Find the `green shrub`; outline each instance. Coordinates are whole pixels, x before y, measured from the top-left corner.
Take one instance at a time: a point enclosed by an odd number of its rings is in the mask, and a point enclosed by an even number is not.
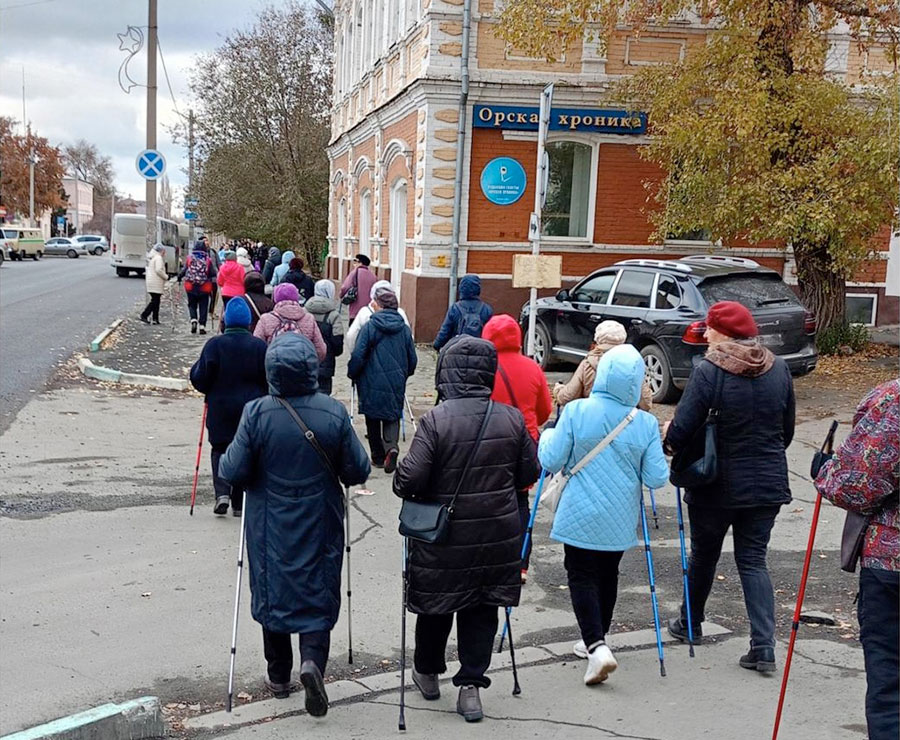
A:
[[[819,332],[816,338],[817,349],[821,355],[837,355],[852,354],[864,350],[869,343],[869,333],[865,326],[858,324],[843,323],[833,325]]]

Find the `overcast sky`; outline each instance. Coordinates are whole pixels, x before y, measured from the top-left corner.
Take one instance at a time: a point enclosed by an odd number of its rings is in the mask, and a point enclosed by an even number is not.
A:
[[[135,168],[136,154],[145,147],[146,89],[134,88],[128,96],[118,86],[118,70],[127,53],[120,51],[117,33],[124,33],[128,25],[147,27],[147,0],[0,0],[0,113],[22,119],[22,70],[24,65],[27,117],[36,131],[57,146],[85,138],[113,159],[118,193],[144,200],[144,185]],[[190,107],[188,77],[197,55],[213,51],[233,29],[250,26],[258,10],[279,0],[159,0],[159,38],[178,108],[184,115]],[[167,158],[167,169],[176,194],[178,204],[186,181],[187,151],[173,142],[166,127],[178,120],[161,66],[158,62],[158,146]],[[146,81],[146,51],[141,51],[128,66],[132,78],[143,85]]]

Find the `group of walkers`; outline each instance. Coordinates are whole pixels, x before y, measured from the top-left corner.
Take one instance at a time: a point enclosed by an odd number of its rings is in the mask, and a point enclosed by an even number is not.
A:
[[[750,625],[750,648],[737,662],[746,669],[768,674],[776,669],[774,592],[766,564],[769,538],[781,506],[791,501],[786,450],[794,435],[795,399],[788,365],[760,343],[752,314],[738,302],[719,302],[706,317],[709,351],[695,368],[672,421],[661,429],[652,414],[643,361],[619,323],[606,321],[596,327],[593,347],[570,381],[551,390],[539,365],[522,354],[522,331],[513,316],[496,315],[480,296],[480,279],[469,274],[460,281],[459,300],[449,309],[433,346],[440,350],[435,377],[438,404],[421,418],[406,456],[400,458],[399,425],[405,410],[406,385],[418,365],[411,330],[390,282],[378,280],[361,254],[337,295],[331,281],[317,281],[306,299],[294,282],[285,280],[295,257],[285,253],[269,279],[252,271],[245,276],[242,301],[232,296],[224,311],[225,333],[208,341],[190,376],[196,388],[206,394],[217,514],[243,512],[244,490],[254,619],[262,623],[269,687],[277,697],[289,694],[292,662],[290,634],[300,634],[301,679],[309,712],[320,717],[328,708],[323,679],[332,629],[338,618],[346,500],[342,488],[366,482],[374,465],[393,475],[393,492],[406,503],[441,505],[449,520],[444,536],[434,541],[413,536],[406,540],[406,606],[416,617],[412,680],[427,701],[439,698],[448,638],[455,618],[460,666],[451,682],[458,688],[457,711],[469,722],[483,718],[480,691],[491,684],[487,675],[501,608],[517,607],[528,570],[527,530],[531,492],[540,474],[566,474],[549,538],[562,544],[569,591],[580,636],[572,651],[587,661],[584,684],[603,683],[618,666],[606,639],[614,620],[620,560],[635,545],[644,487],[662,488],[671,474],[665,455],[690,456],[711,417],[716,419],[717,475],[687,488],[685,496],[691,525],[690,600],[667,624],[674,638],[702,642],[706,605],[729,527]],[[897,703],[897,423],[898,384],[895,380],[863,402],[852,437],[816,481],[823,495],[870,518],[863,553],[860,614],[870,687],[867,705],[871,738],[889,738],[872,723],[895,728],[884,707]],[[367,456],[344,406],[330,398],[336,358],[344,351],[369,438]],[[891,620],[893,647],[886,642],[881,620]],[[349,306],[349,326],[345,333],[339,303]],[[560,412],[551,420],[554,396]],[[275,283],[271,300],[264,286]]]

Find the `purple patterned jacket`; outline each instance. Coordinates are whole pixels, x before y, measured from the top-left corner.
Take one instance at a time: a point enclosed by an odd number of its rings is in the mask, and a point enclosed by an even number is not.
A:
[[[900,380],[892,380],[877,387],[863,399],[854,417],[854,428],[837,451],[833,459],[825,464],[820,471],[815,484],[820,493],[838,507],[871,516],[871,520],[866,532],[860,566],[900,572],[900,515],[898,511],[898,469],[900,462],[898,439],[900,432]]]

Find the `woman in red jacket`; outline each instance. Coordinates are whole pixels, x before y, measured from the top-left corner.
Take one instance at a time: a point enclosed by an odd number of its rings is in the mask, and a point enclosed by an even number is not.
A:
[[[223,306],[226,306],[231,297],[240,296],[245,294],[244,282],[245,272],[243,266],[237,262],[237,253],[231,250],[226,250],[224,262],[218,272],[217,283],[220,288],[223,299]]]
[[[552,402],[546,377],[536,362],[522,354],[522,333],[518,324],[512,316],[501,314],[493,317],[486,323],[482,332],[482,338],[493,343],[498,353],[498,366],[491,398],[495,401],[513,406],[522,413],[528,431],[534,441],[538,440],[540,427],[547,421],[552,411]],[[530,518],[528,490],[517,492],[523,538]],[[522,562],[522,582],[526,582],[531,543]]]

